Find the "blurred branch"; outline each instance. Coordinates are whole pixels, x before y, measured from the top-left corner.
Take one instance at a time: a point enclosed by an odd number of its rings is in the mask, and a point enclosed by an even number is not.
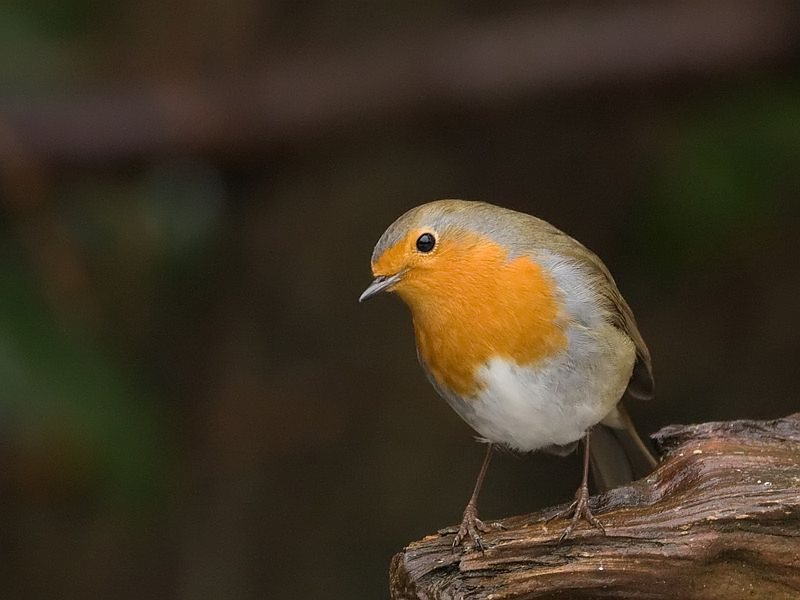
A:
[[[654,437],[666,454],[654,474],[629,486],[614,489],[596,499],[599,516],[607,528],[607,538],[585,527],[559,546],[555,543],[567,522],[561,520],[546,524],[542,520],[555,512],[555,508],[503,521],[507,529],[486,535],[487,552],[455,552],[451,549],[453,528],[411,544],[391,561],[391,597],[396,600],[431,598],[632,598],[702,600],[734,600],[754,597],[784,599],[797,598],[800,593],[800,423],[799,414],[770,422],[740,421],[666,427]]]
[[[258,145],[290,142],[321,135],[355,121],[387,119],[428,109],[471,106],[510,96],[524,96],[543,91],[645,80],[660,80],[682,74],[698,75],[746,67],[764,61],[784,58],[796,50],[800,41],[796,2],[789,0],[699,0],[693,1],[608,4],[553,13],[531,13],[496,22],[454,26],[449,30],[392,39],[343,56],[299,56],[244,77],[214,83],[141,86],[95,92],[38,103],[14,104],[13,99],[0,100],[4,133],[13,133],[14,141],[0,135],[0,161],[7,161],[21,144],[28,153],[47,163],[89,163],[135,159],[151,153],[178,152],[227,153]]]

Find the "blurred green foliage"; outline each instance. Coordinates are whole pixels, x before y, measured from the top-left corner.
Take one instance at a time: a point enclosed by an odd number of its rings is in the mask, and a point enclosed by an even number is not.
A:
[[[797,218],[800,180],[800,90],[794,82],[730,95],[722,103],[716,95],[702,99],[676,125],[656,162],[648,201],[640,206],[636,240],[636,246],[647,253],[646,259],[662,273],[674,277],[700,262],[709,266],[735,248],[746,251],[748,244],[761,244],[783,219]]]
[[[55,497],[90,494],[108,508],[127,511],[150,507],[166,492],[167,476],[174,467],[169,458],[174,439],[168,430],[168,424],[158,391],[136,382],[134,374],[122,366],[122,356],[115,356],[83,331],[66,327],[55,320],[18,249],[7,236],[0,257],[0,380],[3,391],[0,397],[4,443],[16,448],[21,462],[42,461],[41,469],[19,473],[19,485],[43,486],[54,491]],[[43,478],[39,481],[24,481],[29,478]]]

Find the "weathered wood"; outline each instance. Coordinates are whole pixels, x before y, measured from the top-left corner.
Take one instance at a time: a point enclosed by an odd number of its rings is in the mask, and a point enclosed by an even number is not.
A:
[[[419,599],[482,599],[605,598],[691,600],[800,599],[800,413],[773,421],[738,421],[667,427],[653,437],[664,455],[656,471],[644,479],[594,498],[592,506],[607,528],[607,537],[583,524],[561,545],[555,544],[566,523],[562,520],[543,523],[558,507],[500,521],[505,528],[485,535],[486,552],[452,550],[453,527],[412,543],[392,560],[390,575],[391,597],[396,600]]]

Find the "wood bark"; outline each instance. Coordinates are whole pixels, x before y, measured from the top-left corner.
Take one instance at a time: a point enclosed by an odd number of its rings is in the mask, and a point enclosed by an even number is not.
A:
[[[560,599],[611,598],[689,600],[800,599],[800,413],[772,421],[740,421],[668,426],[653,436],[663,456],[657,468],[649,477],[593,498],[592,507],[606,528],[607,536],[583,523],[566,542],[556,543],[567,521],[544,521],[562,507],[549,508],[530,515],[509,518],[499,522],[504,528],[485,534],[486,551],[451,549],[455,528],[445,529],[411,544],[391,560],[390,589],[393,600],[430,599]]]

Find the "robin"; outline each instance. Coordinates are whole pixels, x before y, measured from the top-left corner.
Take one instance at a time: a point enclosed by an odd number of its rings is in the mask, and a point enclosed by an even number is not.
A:
[[[583,476],[571,506],[554,517],[572,516],[559,540],[566,539],[582,518],[605,533],[602,523],[593,515],[589,505],[588,476],[590,464],[596,485],[603,490],[626,483],[651,471],[656,462],[636,432],[623,404],[623,398],[652,399],[654,387],[650,356],[631,311],[602,260],[577,241],[540,218],[485,203],[459,200],[439,200],[413,208],[397,219],[381,236],[372,254],[371,267],[375,278],[360,297],[361,302],[385,290],[397,293],[411,310],[419,361],[434,388],[487,444],[484,460],[452,546],[457,547],[470,539],[474,548],[483,549],[481,534],[491,529],[478,518],[477,500],[495,445],[522,452],[542,450],[563,456],[584,440]]]

